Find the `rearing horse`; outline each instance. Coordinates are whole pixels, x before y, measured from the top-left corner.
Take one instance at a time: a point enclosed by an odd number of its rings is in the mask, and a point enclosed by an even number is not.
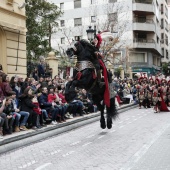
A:
[[[111,85],[111,77],[109,77],[108,73],[104,64],[101,59],[99,62],[102,67],[103,67],[104,79],[105,85],[101,87],[97,81],[96,72],[94,65],[92,64],[96,62],[96,60],[95,47],[85,40],[79,40],[81,41],[75,43],[73,48],[69,48],[67,51],[67,56],[71,57],[74,55],[78,56],[77,57],[77,62],[73,72],[73,80],[68,82],[66,85],[65,95],[67,102],[71,102],[76,96],[75,86],[76,87],[83,88],[85,89],[92,94],[92,98],[93,102],[97,105],[98,110],[101,112],[101,116],[100,121],[101,128],[105,129],[106,128],[106,124],[104,114],[105,104],[106,106],[107,124],[107,128],[110,129],[112,128],[112,119],[114,119],[117,117],[118,113],[115,106],[115,98],[113,88]]]

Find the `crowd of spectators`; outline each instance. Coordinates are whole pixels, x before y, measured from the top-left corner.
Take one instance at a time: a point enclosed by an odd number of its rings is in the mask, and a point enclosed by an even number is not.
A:
[[[71,103],[67,103],[65,99],[65,86],[68,81],[73,80],[69,77],[65,78],[67,79],[62,79],[58,76],[56,76],[52,79],[50,75],[44,75],[37,78],[33,77],[28,77],[24,79],[18,75],[12,76],[10,79],[9,76],[3,72],[2,66],[0,64],[0,137],[7,134],[11,134],[14,132],[19,132],[22,130],[35,129],[41,128],[50,124],[55,125],[58,123],[66,122],[68,118],[69,120],[77,116],[82,116],[85,114],[93,113],[96,109],[96,107],[93,103],[91,96],[85,89],[77,89],[77,98],[73,101]]]
[[[2,66],[0,64],[0,137],[7,134],[11,134],[14,132],[19,132],[22,130],[35,129],[41,128],[50,124],[55,125],[58,123],[66,122],[68,118],[69,120],[77,116],[82,116],[86,114],[92,113],[97,111],[97,107],[93,103],[91,94],[84,89],[77,89],[77,98],[73,101],[71,103],[67,103],[65,99],[65,86],[67,82],[73,79],[69,77],[62,79],[57,75],[52,79],[50,75],[41,75],[33,74],[33,77],[28,77],[24,79],[18,75],[12,76],[9,80],[9,76],[3,72]],[[112,83],[116,96],[116,104],[118,108],[124,103],[128,103],[137,102],[137,90],[135,86],[136,82],[131,80],[123,80],[114,78]]]

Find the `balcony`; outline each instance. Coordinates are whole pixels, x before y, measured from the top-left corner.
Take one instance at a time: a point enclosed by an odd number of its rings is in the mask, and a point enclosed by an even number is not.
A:
[[[145,39],[139,38],[135,38],[133,41],[133,48],[138,48],[151,49],[158,52],[160,55],[161,53],[161,49],[160,45],[155,42],[155,40],[151,39]]]
[[[133,30],[140,31],[144,31],[155,32],[156,30],[155,24],[154,24],[153,20],[148,19],[144,20],[139,20],[139,18],[135,18],[137,19],[134,19],[133,24]]]
[[[148,4],[152,4],[152,1],[154,0],[133,0],[133,3]]]
[[[136,14],[139,13],[149,15],[153,15],[155,13],[155,9],[153,5],[152,4],[138,3],[133,3],[133,10]]]

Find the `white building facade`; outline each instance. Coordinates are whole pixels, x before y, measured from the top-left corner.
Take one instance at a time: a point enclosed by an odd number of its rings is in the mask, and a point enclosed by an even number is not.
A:
[[[157,71],[160,71],[161,63],[168,62],[170,61],[168,47],[169,43],[168,40],[169,36],[168,29],[168,4],[167,0],[57,0],[57,5],[63,10],[64,14],[59,19],[60,26],[60,30],[53,37],[53,47],[57,49],[64,49],[70,45],[73,40],[77,40],[81,38],[87,39],[87,35],[86,31],[89,26],[96,27],[96,31],[110,30],[114,35],[119,37],[119,41],[114,48],[118,48],[117,57],[120,59],[115,62],[113,67],[115,68],[122,64],[125,70],[127,69],[127,65],[132,68],[133,73],[140,72],[145,72],[148,74],[156,74]],[[123,64],[117,61],[122,61],[123,58],[127,58]]]

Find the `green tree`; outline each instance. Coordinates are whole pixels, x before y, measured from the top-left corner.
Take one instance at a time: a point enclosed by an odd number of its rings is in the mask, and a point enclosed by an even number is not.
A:
[[[53,50],[51,46],[51,38],[52,34],[58,31],[58,23],[57,21],[58,17],[62,15],[60,8],[53,3],[50,3],[45,0],[26,0],[26,14],[27,18],[26,22],[27,30],[27,38],[26,36],[27,42],[27,61],[37,61],[40,55],[46,56],[51,50]]]

